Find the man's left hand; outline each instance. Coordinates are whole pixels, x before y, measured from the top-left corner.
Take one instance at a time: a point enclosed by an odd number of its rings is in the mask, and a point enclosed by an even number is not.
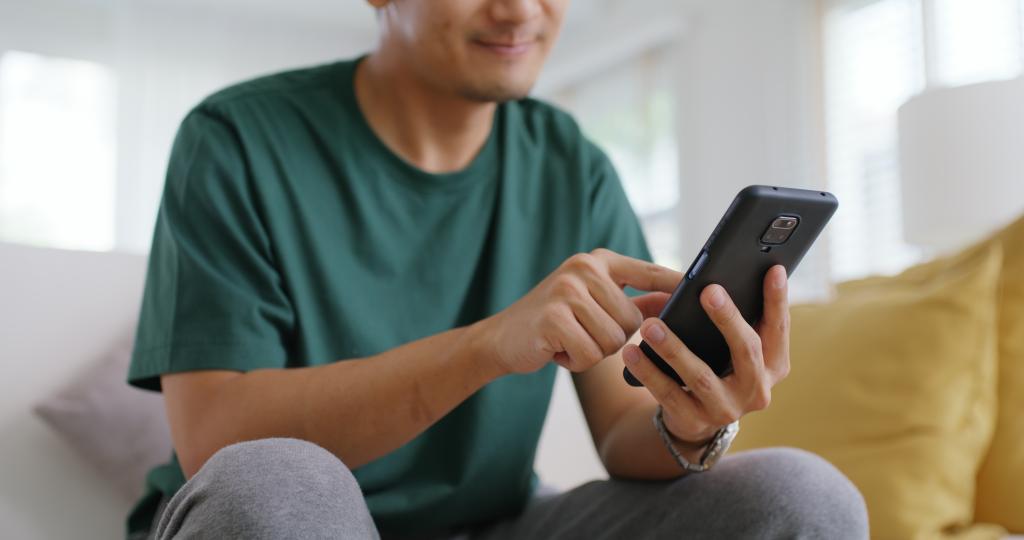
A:
[[[699,358],[657,317],[644,320],[640,330],[643,338],[687,383],[686,390],[659,370],[643,353],[637,345],[629,344],[623,350],[623,358],[630,370],[645,386],[662,406],[665,426],[674,437],[697,448],[707,443],[719,429],[750,412],[766,408],[770,404],[772,387],[788,375],[790,367],[789,354],[789,327],[788,284],[785,268],[777,264],[767,272],[764,282],[764,310],[762,318],[755,328],[747,323],[723,287],[709,284],[701,293],[701,304],[725,338],[731,353],[733,373],[721,379]]]

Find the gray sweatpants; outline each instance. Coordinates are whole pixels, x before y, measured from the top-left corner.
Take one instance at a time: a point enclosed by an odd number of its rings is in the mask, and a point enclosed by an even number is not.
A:
[[[611,480],[592,481],[564,493],[534,498],[521,514],[483,527],[432,537],[483,540],[567,538],[603,539],[690,538],[785,538],[862,539],[868,536],[866,509],[860,493],[838,470],[822,459],[805,451],[779,448],[728,455],[711,471],[670,481],[651,482]],[[337,457],[313,443],[292,439],[266,439],[231,445],[219,451],[164,505],[155,522],[154,538],[248,539],[295,538],[380,539],[354,475]]]

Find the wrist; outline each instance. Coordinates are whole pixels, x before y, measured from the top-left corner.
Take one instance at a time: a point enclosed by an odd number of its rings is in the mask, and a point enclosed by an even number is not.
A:
[[[672,445],[685,460],[690,463],[699,463],[700,460],[710,441],[698,445],[682,441],[670,435],[670,442]]]
[[[668,411],[663,411],[662,415],[664,420],[665,429],[673,443],[681,450],[691,451],[697,453],[702,452],[714,438],[717,432],[717,429],[709,433],[700,434],[695,436],[691,435],[685,436],[681,436],[671,429],[672,423]]]
[[[503,364],[493,348],[495,337],[490,328],[490,317],[476,322],[462,328],[465,354],[472,367],[479,375],[481,379],[481,386],[485,385],[492,381],[509,374],[509,370]]]
[[[666,425],[666,431],[673,445],[682,452],[696,456],[703,452],[703,451],[713,439],[714,435],[698,440],[693,440],[693,441],[681,438],[674,434]]]

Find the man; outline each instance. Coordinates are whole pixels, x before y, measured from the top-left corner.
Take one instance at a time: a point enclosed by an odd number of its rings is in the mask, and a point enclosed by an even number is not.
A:
[[[565,113],[526,97],[559,30],[567,0],[372,0],[381,28],[379,48],[365,58],[257,79],[208,97],[184,120],[173,150],[154,241],[130,381],[139,387],[163,390],[176,451],[172,461],[148,475],[149,492],[129,518],[130,535],[160,537],[422,538],[466,534],[475,538],[739,536],[862,537],[867,533],[863,502],[847,480],[823,460],[791,449],[731,455],[707,473],[684,473],[708,465],[704,452],[742,414],[768,406],[770,390],[789,370],[785,269],[776,266],[765,278],[765,320],[756,330],[747,325],[720,286],[705,289],[701,302],[731,344],[736,373],[720,380],[655,318],[682,275],[652,263],[643,237],[610,163]],[[570,370],[596,447],[613,480],[594,482],[552,497],[536,496],[532,464],[557,365]],[[679,388],[639,352],[640,334],[690,382],[690,391]],[[620,377],[624,361],[647,387],[631,388]]]

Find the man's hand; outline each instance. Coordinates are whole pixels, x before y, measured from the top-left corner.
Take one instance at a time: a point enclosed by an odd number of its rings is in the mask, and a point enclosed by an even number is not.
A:
[[[553,359],[560,365],[576,372],[587,370],[606,357],[619,351],[640,326],[644,318],[653,316],[682,279],[681,273],[652,263],[624,256],[605,249],[598,249],[590,253],[576,254],[568,259],[525,296],[501,312],[480,322],[488,326],[493,354],[489,355],[505,373],[527,373],[539,369]],[[625,285],[654,293],[631,299],[621,291]]]
[[[687,382],[688,392],[659,370],[643,353],[637,345],[629,344],[623,350],[623,359],[630,370],[645,386],[663,407],[665,427],[679,440],[697,446],[704,444],[721,428],[749,412],[764,409],[769,405],[773,386],[787,376],[789,369],[789,319],[786,271],[781,265],[769,269],[764,282],[764,314],[756,330],[746,322],[724,289],[718,285],[710,285],[701,292],[701,303],[711,319],[725,337],[731,353],[733,373],[721,379],[701,359],[694,355],[660,319],[650,317],[641,325],[641,336]]]

